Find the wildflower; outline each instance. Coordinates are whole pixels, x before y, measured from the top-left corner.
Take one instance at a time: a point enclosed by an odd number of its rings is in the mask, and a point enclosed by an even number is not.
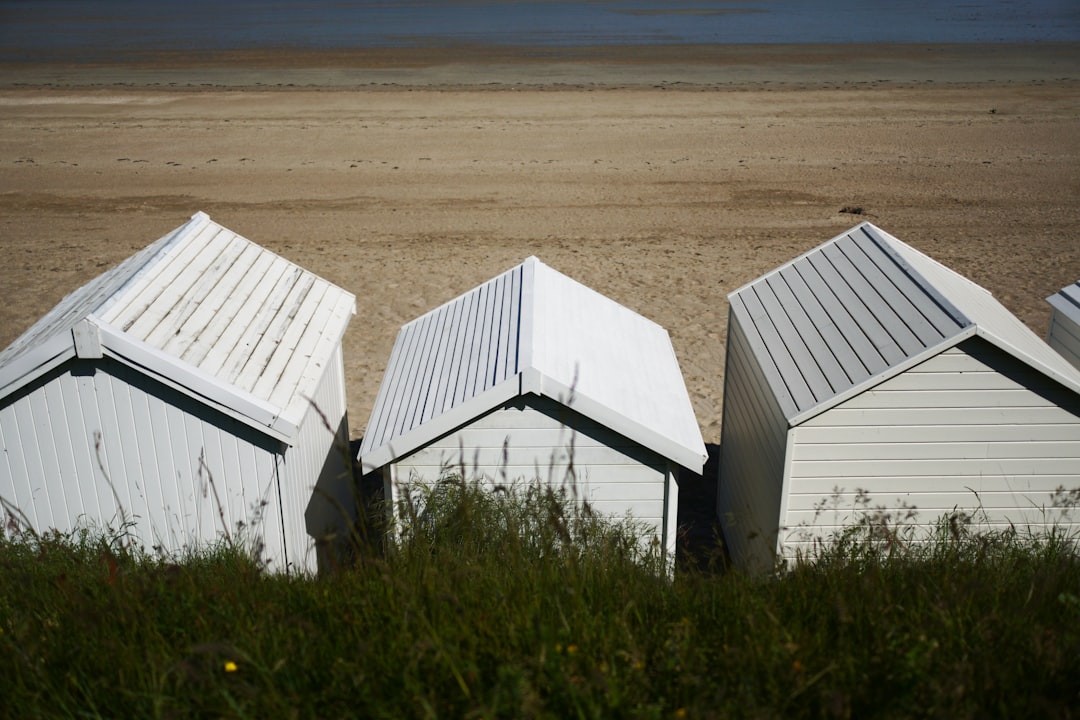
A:
[[[800,660],[797,659],[792,662],[792,668],[796,673],[800,673],[804,671],[804,667]]]
[[[224,671],[227,673],[233,673],[238,671],[238,667],[236,663],[230,660],[224,663]]]
[[[572,655],[577,652],[578,648],[575,644],[571,644],[566,647],[566,651],[568,655]]]
[[[683,718],[687,717],[687,712],[685,708],[681,707],[675,710],[674,715],[677,718]]]

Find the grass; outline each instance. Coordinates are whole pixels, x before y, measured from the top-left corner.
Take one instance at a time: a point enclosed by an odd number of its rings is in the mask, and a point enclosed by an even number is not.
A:
[[[226,545],[173,560],[146,554],[119,535],[7,533],[0,542],[0,698],[10,717],[456,717],[778,717],[1073,717],[1080,707],[1080,559],[1070,538],[978,534],[946,527],[931,541],[899,551],[869,534],[849,533],[813,564],[800,564],[769,578],[691,571],[668,575],[661,557],[643,549],[634,525],[595,517],[557,493],[528,485],[486,493],[469,484],[449,482],[409,501],[394,540],[387,549],[360,547],[351,568],[318,579],[270,574],[241,547]]]

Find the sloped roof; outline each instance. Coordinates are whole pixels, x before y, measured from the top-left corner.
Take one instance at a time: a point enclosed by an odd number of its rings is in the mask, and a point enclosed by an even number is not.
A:
[[[73,292],[0,353],[0,399],[72,357],[113,357],[288,443],[293,441],[318,383],[355,310],[355,296],[225,228],[200,211],[186,223]]]
[[[700,473],[707,454],[668,333],[660,326],[530,257],[525,262],[403,326],[397,337],[358,455],[366,472],[398,459],[519,395],[532,393],[553,399],[685,467]]]
[[[1080,375],[1001,304],[988,291],[870,223],[863,223],[729,294],[731,308],[744,330],[790,426],[797,425],[862,391],[974,335],[981,336],[1078,393]]]
[[[1046,299],[1049,304],[1059,312],[1076,324],[1080,326],[1080,281],[1068,285]]]

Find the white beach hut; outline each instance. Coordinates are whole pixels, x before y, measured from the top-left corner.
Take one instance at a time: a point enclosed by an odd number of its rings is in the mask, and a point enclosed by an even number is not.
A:
[[[532,258],[404,326],[399,333],[359,451],[363,471],[380,470],[392,508],[407,483],[433,483],[448,471],[460,470],[471,479],[564,482],[571,465],[578,492],[599,512],[619,517],[627,513],[650,526],[669,553],[674,551],[678,500],[677,467],[700,473],[707,454],[669,336],[662,327]]]
[[[1056,489],[1080,487],[1080,374],[982,288],[867,222],[731,293],[718,494],[718,514],[729,551],[737,564],[750,569],[770,568],[777,554],[791,557],[868,514],[888,514],[895,521],[914,511],[917,530],[953,511],[981,509],[977,516],[983,527],[1038,527],[1074,523],[1067,509],[1055,507]]]
[[[1080,368],[1080,281],[1064,287],[1046,300],[1052,307],[1047,340],[1049,345],[1065,358],[1075,367]]]
[[[317,565],[314,537],[341,529],[339,506],[352,507],[352,485],[345,406],[341,339],[355,308],[354,296],[198,214],[188,222],[69,295],[0,354],[0,500],[9,515],[39,531],[122,525],[141,544],[171,552],[198,548],[224,538],[262,544],[271,569],[313,571]]]

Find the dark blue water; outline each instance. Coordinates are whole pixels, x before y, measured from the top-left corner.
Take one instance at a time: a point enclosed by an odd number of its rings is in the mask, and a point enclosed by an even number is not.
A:
[[[887,43],[972,43],[1080,41],[1080,0],[681,0],[595,0],[591,2],[448,0],[93,0],[0,0],[0,60],[46,60],[52,58],[102,60],[153,50],[204,51],[288,47],[311,50],[419,46],[475,43],[517,46],[581,46],[602,44]]]

